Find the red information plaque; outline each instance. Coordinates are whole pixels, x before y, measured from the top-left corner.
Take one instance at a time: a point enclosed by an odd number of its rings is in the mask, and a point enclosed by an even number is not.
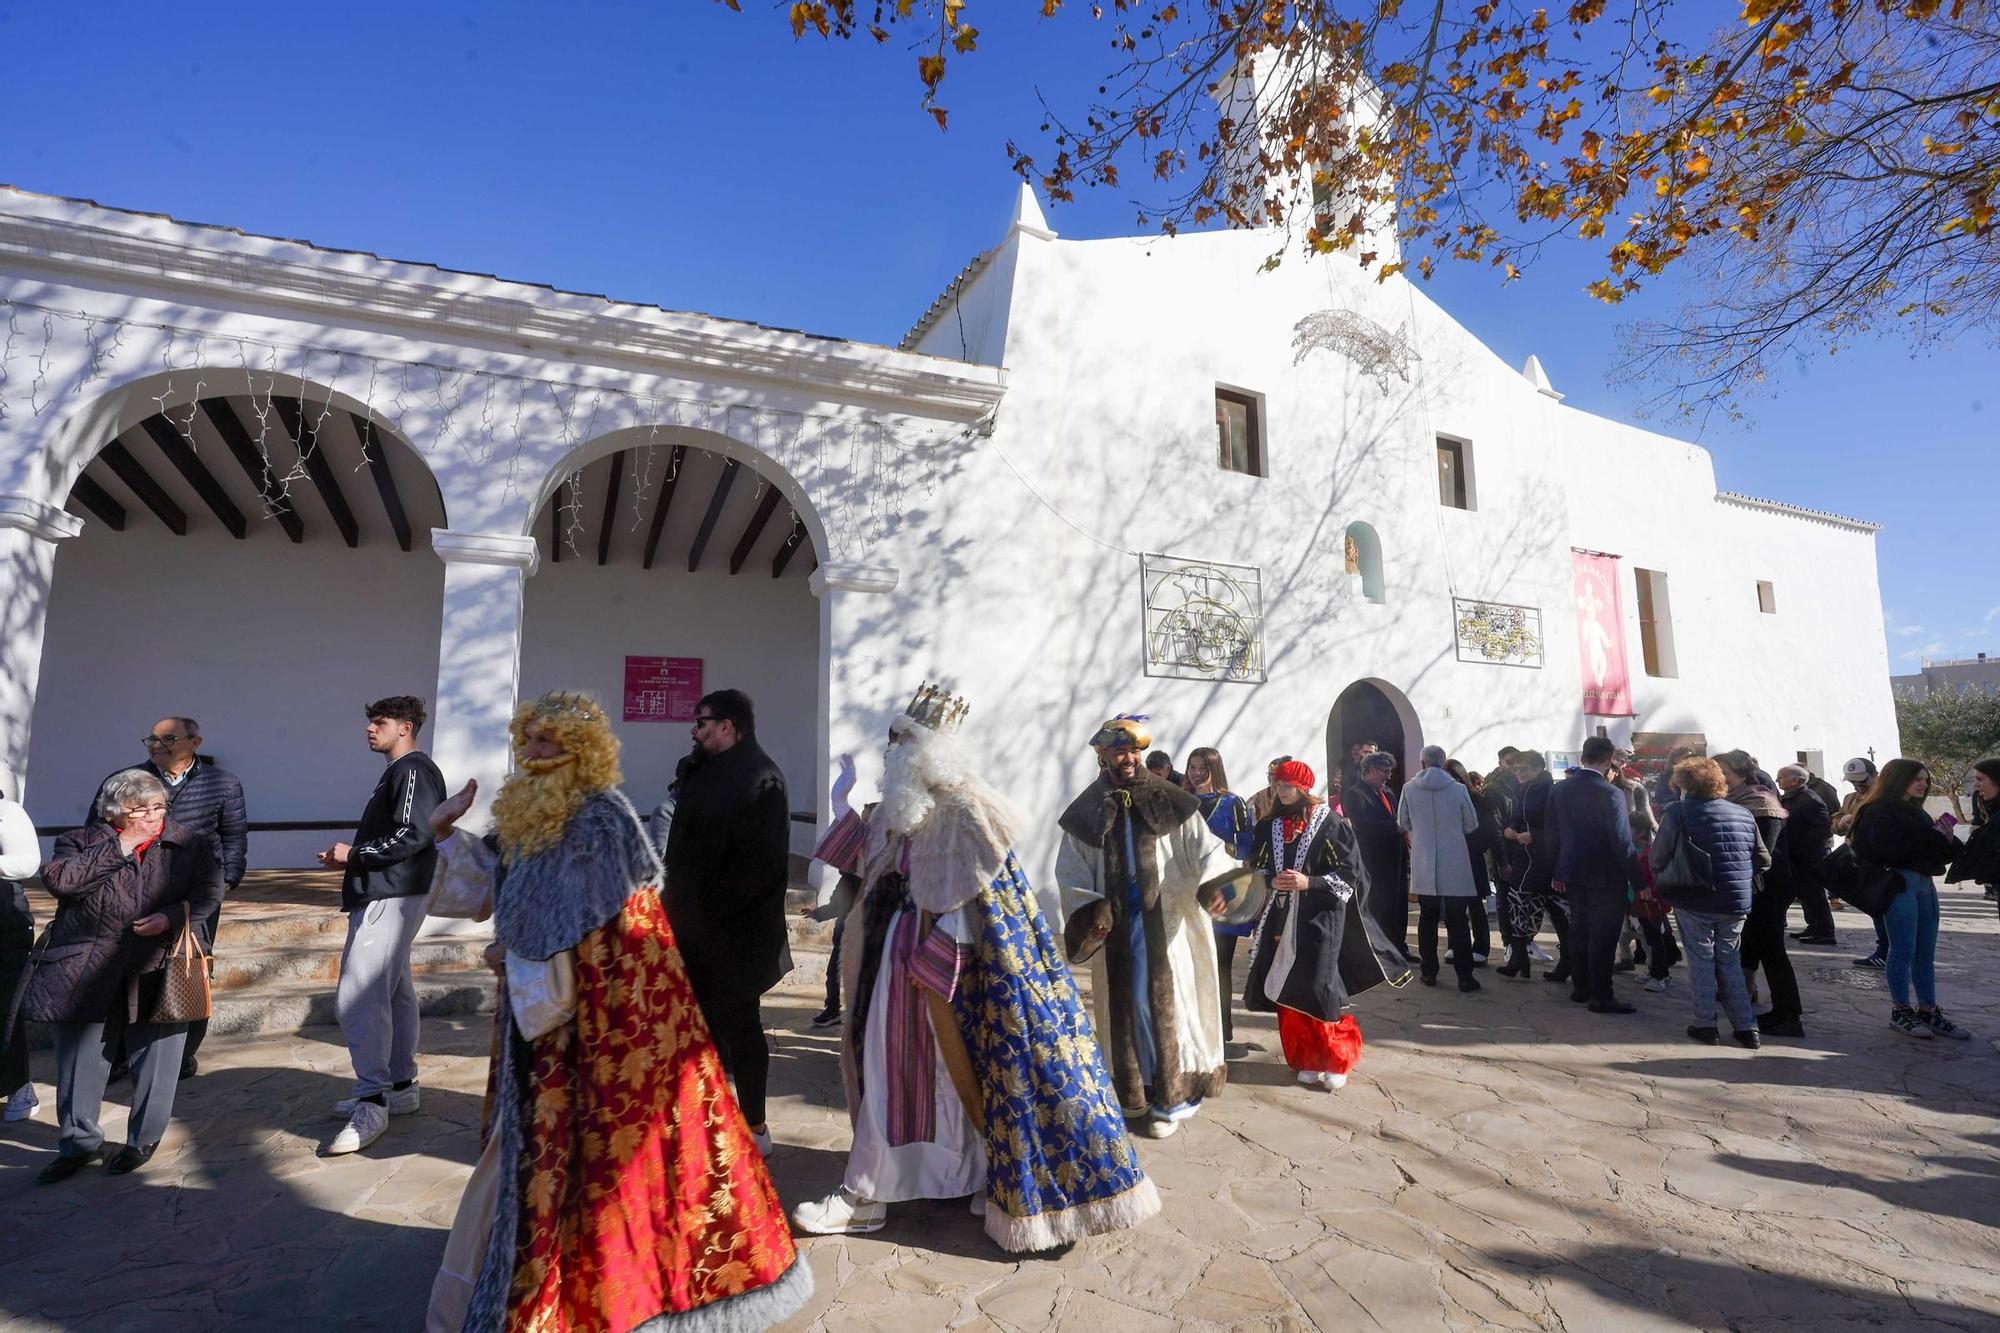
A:
[[[693,719],[698,701],[703,693],[703,659],[691,658],[632,656],[625,657],[623,719],[627,722],[685,722]]]

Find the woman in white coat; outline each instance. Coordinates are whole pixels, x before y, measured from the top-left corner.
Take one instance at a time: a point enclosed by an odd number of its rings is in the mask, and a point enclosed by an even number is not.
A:
[[[1478,828],[1478,815],[1467,791],[1443,769],[1447,753],[1439,746],[1427,746],[1421,751],[1419,773],[1404,786],[1396,817],[1410,842],[1411,882],[1419,902],[1419,963],[1424,984],[1435,986],[1438,974],[1437,927],[1442,916],[1461,992],[1479,991],[1480,985],[1474,977],[1469,912],[1477,892],[1466,836]]]

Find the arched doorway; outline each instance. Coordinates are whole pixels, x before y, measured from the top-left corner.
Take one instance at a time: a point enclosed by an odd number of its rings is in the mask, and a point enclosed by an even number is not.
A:
[[[218,394],[172,404],[105,439],[76,477],[65,504],[86,526],[56,552],[30,746],[30,813],[43,827],[79,823],[105,773],[146,758],[137,740],[162,716],[189,716],[199,722],[206,754],[242,778],[251,822],[250,867],[303,867],[355,817],[382,768],[362,740],[363,705],[387,694],[431,695],[436,684],[443,567],[429,552],[429,530],[446,525],[442,498],[427,464],[413,449],[350,404],[309,383],[299,393]]]
[[[1336,791],[1353,778],[1350,747],[1365,741],[1396,757],[1398,766],[1391,784],[1398,788],[1410,772],[1423,743],[1420,723],[1406,696],[1394,686],[1373,677],[1352,682],[1338,696],[1330,713],[1327,729],[1329,788]]]
[[[644,430],[601,442],[568,464],[535,516],[532,531],[541,551],[540,571],[525,584],[520,679],[522,698],[553,688],[588,689],[605,703],[622,742],[625,789],[643,813],[659,800],[688,748],[693,698],[719,688],[741,688],[756,702],[759,742],[786,775],[795,814],[817,811],[827,778],[821,762],[824,702],[819,608],[810,579],[819,561],[808,519],[793,502],[798,488],[777,477],[775,463],[739,451],[721,436],[676,430],[677,443],[648,444],[654,433]],[[811,850],[812,824],[794,824],[794,848]]]

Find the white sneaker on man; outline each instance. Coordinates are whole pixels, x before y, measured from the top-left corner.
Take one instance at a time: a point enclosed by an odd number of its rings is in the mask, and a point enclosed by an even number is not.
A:
[[[1315,1086],[1319,1084],[1320,1076],[1318,1072],[1301,1070],[1297,1074],[1297,1081],[1301,1084],[1307,1086]]]
[[[1343,1073],[1324,1072],[1319,1075],[1318,1081],[1323,1088],[1329,1091],[1339,1090],[1345,1086],[1349,1076]]]
[[[822,1235],[870,1233],[882,1229],[886,1221],[886,1204],[855,1199],[843,1186],[824,1199],[799,1205],[793,1212],[793,1222],[803,1232]]]
[[[1644,991],[1652,993],[1663,993],[1669,989],[1670,977],[1650,977],[1641,985]]]
[[[774,1140],[768,1126],[763,1130],[750,1130],[754,1144],[761,1156],[768,1157],[774,1149]]]
[[[420,1089],[413,1081],[409,1087],[402,1089],[388,1089],[383,1093],[388,1114],[394,1116],[413,1114],[420,1110]],[[332,1111],[336,1118],[346,1119],[351,1117],[356,1106],[360,1101],[359,1097],[350,1096],[333,1104]]]
[[[39,1107],[40,1103],[34,1085],[26,1082],[7,1099],[4,1112],[4,1120],[8,1122],[17,1122],[31,1118]]]
[[[367,1101],[356,1102],[347,1122],[325,1149],[325,1156],[346,1155],[365,1149],[380,1138],[387,1129],[390,1114],[384,1105]]]
[[[1156,1117],[1146,1121],[1142,1130],[1148,1138],[1163,1139],[1173,1136],[1180,1126],[1180,1121]]]
[[[1554,959],[1535,942],[1530,941],[1527,947],[1528,957],[1533,961],[1545,964],[1553,963]]]

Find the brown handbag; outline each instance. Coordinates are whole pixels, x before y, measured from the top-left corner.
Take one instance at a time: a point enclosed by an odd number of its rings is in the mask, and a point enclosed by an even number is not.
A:
[[[161,982],[160,992],[147,1021],[156,1024],[179,1024],[206,1020],[211,1016],[212,998],[208,959],[193,933],[191,921],[187,921],[168,955]]]

